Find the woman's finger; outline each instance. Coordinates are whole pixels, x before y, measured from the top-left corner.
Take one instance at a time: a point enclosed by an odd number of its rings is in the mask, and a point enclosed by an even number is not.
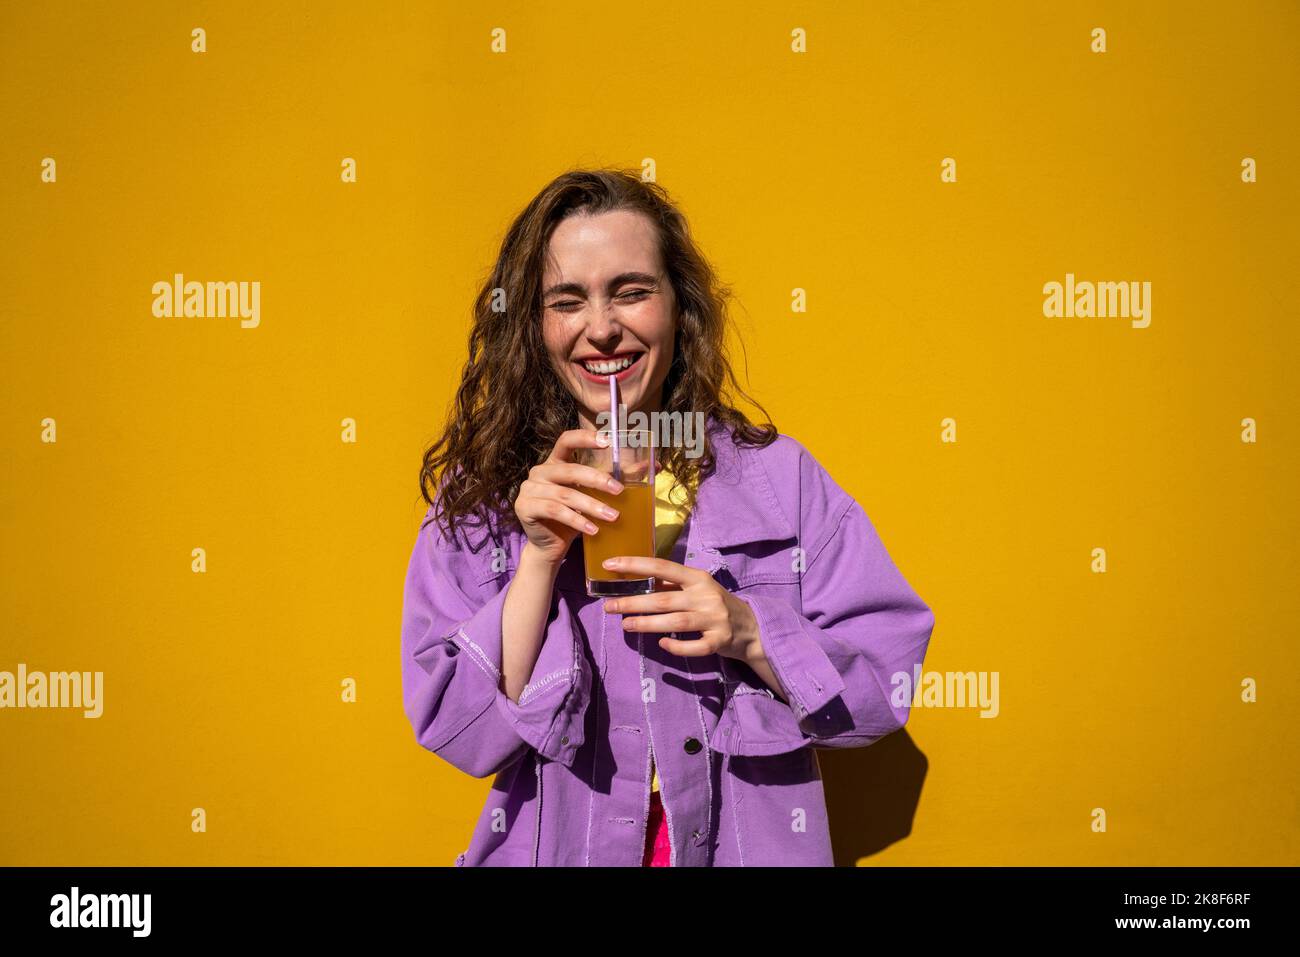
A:
[[[553,447],[547,462],[551,463],[570,462],[574,451],[581,448],[597,448],[606,446],[608,442],[607,436],[602,439],[602,434],[595,430],[583,429],[572,429],[561,433]]]
[[[623,489],[623,485],[613,479],[611,475],[594,467],[582,464],[548,461],[532,468],[529,474],[531,480],[550,484],[570,486],[579,486],[616,493]]]
[[[602,564],[605,569],[660,579],[685,586],[707,580],[712,582],[712,576],[703,570],[689,567],[665,559],[636,556],[618,556],[604,560]]]
[[[690,609],[691,599],[683,590],[677,590],[607,599],[604,604],[604,610],[609,613],[617,613],[627,615],[644,615],[654,613]]]
[[[558,522],[588,534],[596,534],[598,530],[597,526],[579,513],[556,499],[534,497],[523,503],[521,518],[545,519]]]
[[[622,619],[624,631],[643,632],[679,632],[702,631],[705,626],[696,613],[689,611],[676,611],[663,614],[626,616]]]
[[[560,485],[540,484],[536,493],[541,497],[559,500],[572,509],[582,513],[588,517],[608,522],[614,521],[619,513],[617,507],[608,506],[601,501],[572,488]]]
[[[714,654],[715,650],[711,642],[702,638],[689,640],[666,636],[659,639],[659,646],[667,653],[684,657],[701,657]]]

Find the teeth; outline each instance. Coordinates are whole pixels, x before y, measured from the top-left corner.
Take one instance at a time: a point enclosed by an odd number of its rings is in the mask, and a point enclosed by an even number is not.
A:
[[[601,375],[608,375],[616,373],[625,369],[631,365],[634,357],[626,357],[616,360],[583,360],[582,364],[590,373]]]

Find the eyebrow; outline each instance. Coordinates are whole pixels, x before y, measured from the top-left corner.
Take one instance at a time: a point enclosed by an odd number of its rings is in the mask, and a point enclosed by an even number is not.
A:
[[[620,286],[629,283],[640,283],[658,286],[658,277],[639,271],[628,271],[614,277],[607,283],[607,290],[612,291]],[[545,290],[543,297],[566,293],[586,296],[588,291],[586,286],[580,283],[571,281],[553,285]]]

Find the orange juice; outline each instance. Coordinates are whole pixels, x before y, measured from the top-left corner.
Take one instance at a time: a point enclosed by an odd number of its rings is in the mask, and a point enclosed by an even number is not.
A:
[[[618,517],[613,521],[587,516],[599,528],[595,535],[582,534],[586,577],[594,581],[643,580],[651,576],[640,573],[614,572],[602,567],[602,562],[608,558],[618,556],[654,557],[654,506],[653,487],[648,484],[627,484],[621,493],[616,494],[603,490],[583,488],[582,492],[619,511]]]

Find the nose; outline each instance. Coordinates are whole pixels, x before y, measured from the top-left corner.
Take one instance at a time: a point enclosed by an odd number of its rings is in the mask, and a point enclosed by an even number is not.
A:
[[[594,347],[603,351],[608,351],[610,347],[616,345],[622,336],[622,328],[614,313],[612,306],[602,309],[596,306],[589,310],[589,318],[585,333],[586,338]]]

